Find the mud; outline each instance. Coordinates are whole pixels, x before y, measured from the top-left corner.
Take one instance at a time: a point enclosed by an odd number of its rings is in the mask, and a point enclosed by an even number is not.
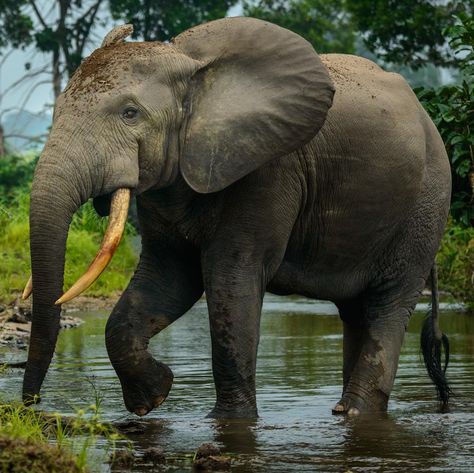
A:
[[[83,470],[78,467],[70,456],[61,451],[57,448],[46,444],[16,439],[0,436],[0,465],[1,471],[12,473],[81,473]]]

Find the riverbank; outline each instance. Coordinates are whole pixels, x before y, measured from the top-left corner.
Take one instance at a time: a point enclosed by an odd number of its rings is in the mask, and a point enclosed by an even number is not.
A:
[[[28,344],[31,328],[31,299],[23,301],[18,297],[7,305],[5,304],[0,304],[0,346],[7,346],[19,349],[26,349]],[[62,309],[60,325],[61,329],[67,329],[77,327],[82,323],[82,319],[73,315],[78,312],[101,311],[111,311],[117,302],[120,296],[119,292],[115,291],[109,296],[80,296],[63,305]]]
[[[0,346],[6,346],[23,350],[27,348],[31,329],[31,304],[30,300],[22,301],[18,298],[7,306],[0,304]],[[96,310],[105,311],[111,311],[119,297],[119,293],[115,293],[109,297],[101,296],[103,297],[80,296],[63,306],[60,323],[60,328],[65,329],[74,328],[82,324],[82,319],[74,316],[74,312],[80,312]]]
[[[6,346],[22,350],[27,348],[29,341],[31,329],[31,307],[25,304],[21,305],[16,303],[9,307],[0,306],[0,346]],[[60,323],[60,329],[74,328],[82,324],[82,319],[68,314],[68,311],[62,311]]]

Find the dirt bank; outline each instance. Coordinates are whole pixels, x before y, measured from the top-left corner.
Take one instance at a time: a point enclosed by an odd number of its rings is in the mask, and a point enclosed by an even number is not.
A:
[[[0,346],[7,346],[22,349],[26,349],[29,339],[31,327],[31,302],[18,299],[7,305],[0,305]],[[72,328],[76,327],[82,323],[81,319],[74,316],[74,312],[82,311],[101,310],[111,310],[117,301],[118,296],[108,298],[102,297],[93,297],[81,296],[64,305],[61,316],[61,329]]]

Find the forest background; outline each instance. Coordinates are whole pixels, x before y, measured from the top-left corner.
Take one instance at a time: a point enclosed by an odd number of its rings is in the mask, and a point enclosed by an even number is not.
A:
[[[264,19],[290,29],[303,36],[321,53],[342,53],[357,54],[373,60],[387,70],[398,72],[407,79],[440,131],[450,158],[453,180],[451,214],[443,241],[437,257],[441,288],[447,297],[464,302],[472,312],[474,307],[474,136],[471,129],[474,125],[474,0],[454,1],[392,0],[154,0],[0,0],[0,305],[9,305],[18,297],[29,274],[28,223],[29,194],[34,168],[47,135],[55,100],[80,63],[101,41],[105,33],[115,25],[127,22],[134,25],[134,40],[165,41],[194,25],[226,16],[246,15]],[[91,205],[86,204],[74,218],[69,235],[65,283],[67,287],[83,273],[85,262],[92,260],[106,225],[94,212]],[[136,228],[130,223],[119,251],[104,276],[87,292],[91,295],[112,297],[124,289],[136,265]],[[43,103],[40,110],[29,111],[29,105]]]

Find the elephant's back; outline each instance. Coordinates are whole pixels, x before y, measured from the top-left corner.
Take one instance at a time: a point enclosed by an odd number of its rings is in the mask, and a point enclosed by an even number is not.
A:
[[[336,90],[333,105],[327,117],[327,127],[337,129],[345,135],[347,145],[363,146],[366,151],[379,149],[379,153],[367,154],[367,157],[378,161],[383,160],[385,166],[400,166],[405,158],[418,167],[422,167],[425,148],[425,123],[429,118],[406,81],[401,75],[385,71],[372,61],[358,56],[339,54],[328,54],[321,57],[334,83]]]
[[[329,54],[320,56],[335,85],[336,90],[332,107],[329,111],[326,122],[312,143],[324,158],[331,159],[338,158],[347,170],[354,167],[354,172],[364,174],[372,181],[372,188],[377,182],[389,192],[402,192],[409,200],[414,199],[433,168],[441,168],[446,173],[447,158],[443,143],[433,123],[407,82],[401,75],[385,71],[372,61],[358,56],[339,54]],[[327,146],[330,139],[336,146]]]
[[[438,141],[432,156],[428,156],[429,142],[433,143],[433,129],[429,118],[404,79],[397,74],[387,73],[371,61],[353,56],[339,55],[326,55],[321,57],[328,69],[335,84],[334,102],[323,127],[302,153],[313,163],[306,168],[315,170],[308,180],[314,198],[308,199],[318,236],[313,245],[315,270],[326,274],[330,267],[336,273],[352,268],[357,272],[377,255],[385,250],[418,206],[428,186],[436,187],[436,182],[430,178],[430,160],[445,161],[445,153]],[[303,241],[309,242],[315,229],[307,225]]]

